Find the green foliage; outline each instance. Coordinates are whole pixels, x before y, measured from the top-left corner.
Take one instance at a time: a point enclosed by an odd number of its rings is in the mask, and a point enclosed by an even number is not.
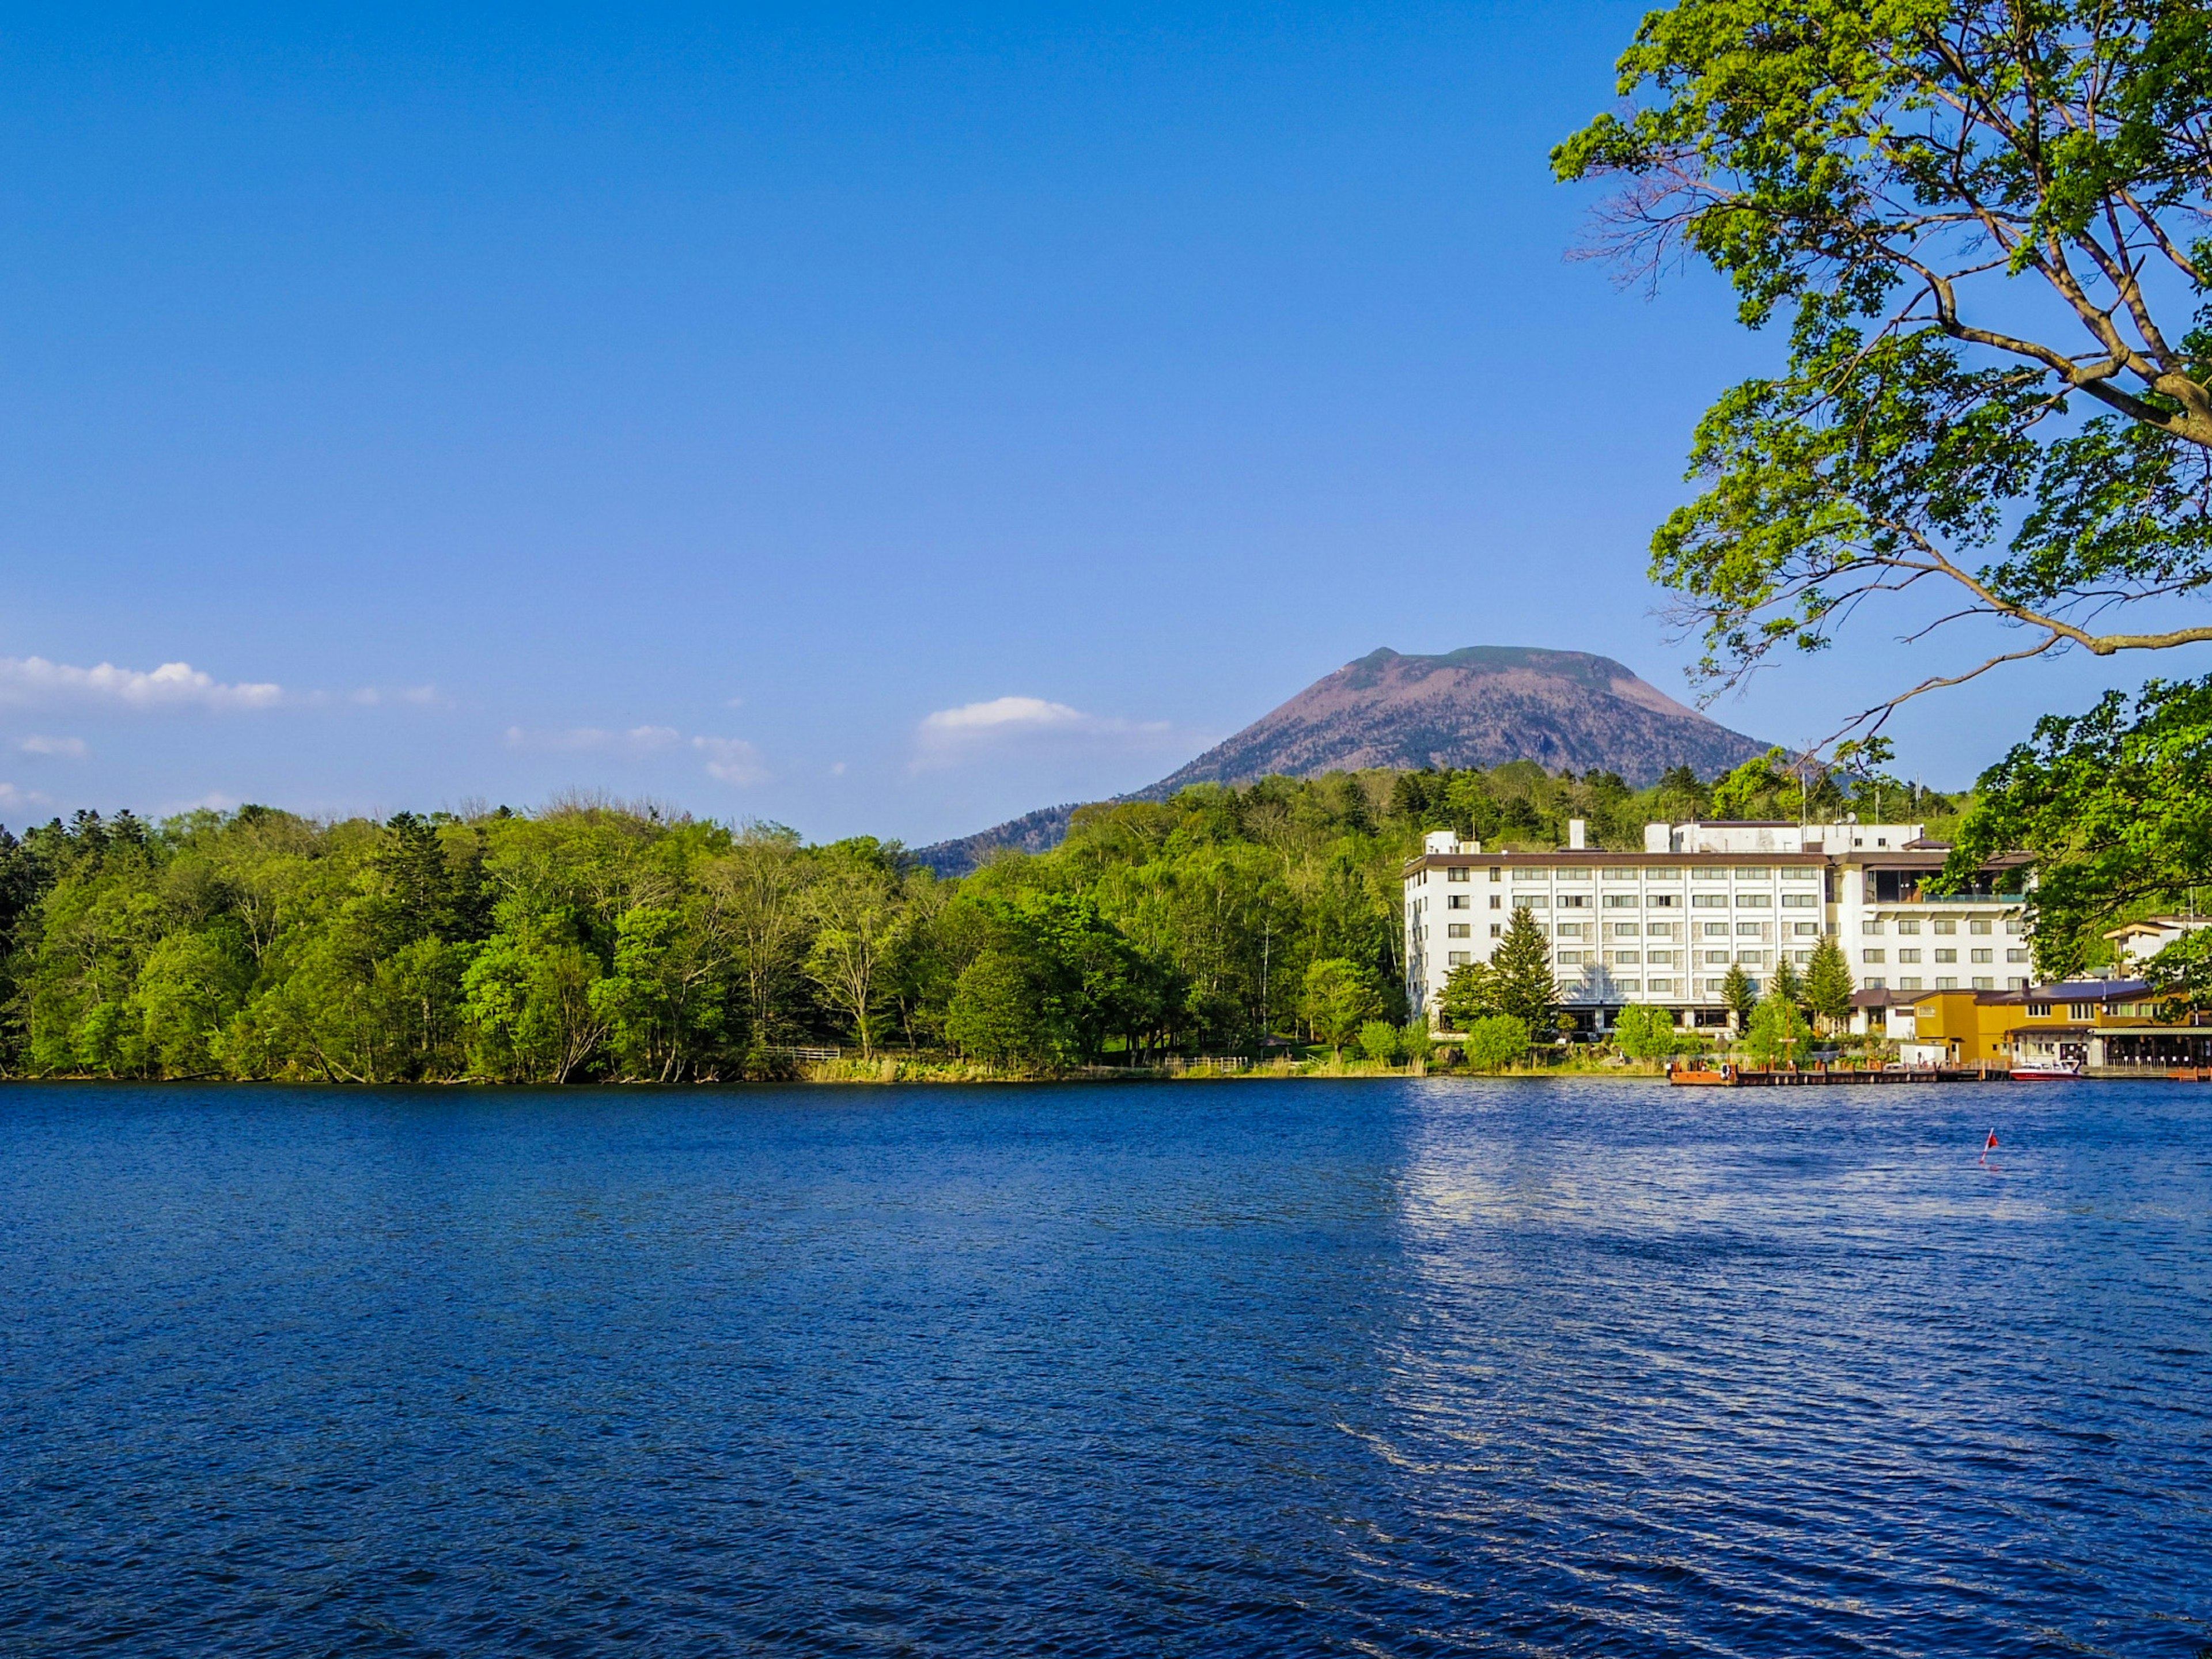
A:
[[[1550,1035],[1555,1018],[1559,997],[1550,964],[1550,945],[1543,929],[1525,908],[1516,907],[1503,937],[1491,956],[1490,989],[1498,1012],[1518,1021],[1533,1035]]]
[[[1697,1039],[1676,1029],[1670,1011],[1662,1007],[1632,1005],[1622,1010],[1613,1028],[1613,1041],[1622,1054],[1633,1059],[1656,1059],[1688,1051],[1697,1046]]]
[[[1987,859],[2016,848],[2033,854],[2039,880],[2027,894],[2039,971],[2051,978],[2064,977],[2101,957],[2101,931],[2132,916],[2185,908],[2191,894],[2212,879],[2212,678],[2197,681],[2150,681],[2136,696],[2110,692],[2082,716],[2049,716],[1983,776],[1977,804],[1966,817],[1944,873],[1947,882],[1964,882]],[[2160,953],[2160,969],[2169,990],[2203,998],[2212,988],[2195,947]]]
[[[1397,1053],[1400,1058],[1408,1062],[1428,1062],[1433,1056],[1437,1049],[1434,1036],[1426,1023],[1417,1019],[1407,1023],[1398,1028]]]
[[[1364,1024],[1376,1018],[1382,1000],[1367,974],[1357,963],[1338,957],[1313,963],[1307,969],[1300,1008],[1317,1041],[1327,1043],[1339,1054]]]
[[[1854,982],[1845,954],[1833,935],[1824,935],[1814,949],[1802,988],[1802,1002],[1813,1017],[1832,1031],[1842,1028],[1850,1018]]]
[[[1464,1032],[1474,1022],[1498,1011],[1492,969],[1486,963],[1471,962],[1451,969],[1440,999],[1440,1012],[1445,1030]]]
[[[1777,996],[1802,1009],[1806,1000],[1802,981],[1786,953],[1778,953],[1774,971],[1770,980],[1767,989],[1769,994]]]
[[[1768,1065],[1789,1059],[1803,1060],[1810,1048],[1811,1030],[1794,1001],[1778,992],[1771,992],[1753,1008],[1744,1038],[1744,1047],[1754,1059]]]
[[[1380,1063],[1393,1063],[1401,1057],[1400,1028],[1386,1020],[1374,1019],[1364,1023],[1357,1034],[1356,1041],[1358,1052],[1363,1058]]]
[[[1722,998],[1734,1015],[1735,1028],[1740,1033],[1746,1029],[1758,999],[1758,994],[1750,978],[1740,965],[1732,963],[1723,978],[1721,988]]]
[[[1551,845],[1573,815],[1589,820],[1598,845],[1639,846],[1644,817],[1692,805],[1705,787],[1684,772],[1640,794],[1608,775],[1555,776],[1522,763],[1487,771],[1376,772],[1190,789],[1170,801],[1085,808],[1062,848],[1042,857],[1004,856],[960,880],[939,880],[893,845],[861,838],[817,848],[774,824],[728,827],[579,799],[531,813],[431,814],[319,823],[262,806],[188,814],[157,825],[88,812],[0,836],[0,1069],[51,1075],[222,1076],[337,1082],[706,1080],[787,1072],[791,1046],[954,1050],[988,1065],[1030,1068],[1251,1049],[1305,1023],[1334,1046],[1352,1042],[1370,1022],[1392,1025],[1391,1054],[1424,1055],[1430,1037],[1407,1020],[1402,864],[1436,823]],[[1462,969],[1443,1001],[1455,1028],[1503,1012],[1547,1034],[1553,998],[1545,940],[1520,914],[1499,974]]]
[[[1463,1049],[1468,1064],[1477,1068],[1494,1072],[1522,1060],[1528,1054],[1532,1044],[1531,1028],[1526,1021],[1510,1014],[1493,1014],[1474,1021],[1466,1030]]]
[[[1652,570],[1705,637],[1704,674],[1725,685],[1779,651],[1825,649],[1848,620],[1902,603],[1917,636],[1947,621],[1991,619],[2015,631],[1859,714],[1875,726],[1896,702],[2018,659],[2081,647],[2101,655],[2212,641],[2197,604],[2212,585],[2212,247],[2203,234],[2212,182],[2202,136],[2212,108],[2212,33],[2202,4],[1976,0],[1684,0],[1645,15],[1618,68],[1623,112],[1600,117],[1553,153],[1559,178],[1624,181],[1603,240],[1640,275],[1691,254],[1731,281],[1748,327],[1789,319],[1788,362],[1723,394],[1697,428],[1690,463],[1703,491],[1655,533]],[[2024,844],[2039,851],[2039,957],[2045,973],[2064,972],[2094,954],[2096,924],[2203,881],[2202,753],[2191,791],[2180,767],[2202,713],[2187,687],[2161,687],[2129,714],[2117,695],[2081,720],[2049,722],[1997,768],[1956,864]],[[1899,798],[1871,750],[1840,759],[1876,799]],[[1717,808],[1754,798],[1750,778],[1716,791]],[[2088,769],[2100,754],[2124,770],[2108,787]]]

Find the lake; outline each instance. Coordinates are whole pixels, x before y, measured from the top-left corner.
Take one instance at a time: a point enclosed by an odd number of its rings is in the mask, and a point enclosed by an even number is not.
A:
[[[1632,1083],[1429,1079],[1047,1087],[518,1091],[7,1085],[0,1090],[0,1650],[12,1656],[394,1655],[2202,1654],[2212,1642],[2212,1089],[2163,1083],[1717,1091]]]

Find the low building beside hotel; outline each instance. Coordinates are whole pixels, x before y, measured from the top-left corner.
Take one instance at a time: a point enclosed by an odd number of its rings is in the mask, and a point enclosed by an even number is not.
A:
[[[1589,850],[1578,820],[1564,850],[1497,853],[1437,831],[1405,871],[1407,989],[1415,1010],[1434,1013],[1452,968],[1489,959],[1516,908],[1545,929],[1569,1018],[1590,1032],[1607,1029],[1626,1006],[1667,1006],[1682,1026],[1722,1027],[1729,1019],[1720,986],[1731,966],[1740,967],[1760,989],[1784,957],[1802,970],[1822,935],[1833,936],[1846,951],[1856,984],[1869,992],[2026,990],[2032,973],[2016,860],[1990,866],[1966,892],[1937,897],[1926,891],[1950,848],[1924,838],[1923,825],[1726,821],[1648,824],[1642,853]]]
[[[2076,1065],[2094,1071],[2163,1070],[2171,1066],[2212,1065],[2212,1025],[2160,1023],[2166,1011],[2145,981],[2092,980],[2048,984],[2012,993],[1940,993],[1923,996],[1911,1011],[1909,1030],[1892,1022],[1901,1059],[1908,1065]]]

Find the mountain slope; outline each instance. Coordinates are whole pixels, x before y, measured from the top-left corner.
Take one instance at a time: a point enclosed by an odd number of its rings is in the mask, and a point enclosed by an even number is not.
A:
[[[1332,673],[1160,781],[1120,799],[1164,799],[1193,783],[1242,783],[1272,775],[1304,776],[1356,769],[1491,768],[1515,760],[1534,760],[1553,771],[1611,770],[1637,787],[1649,785],[1668,767],[1681,763],[1708,778],[1763,751],[1765,746],[1675,702],[1613,659],[1583,653],[1508,647],[1474,647],[1436,656],[1410,656],[1382,648]],[[1002,845],[1037,852],[1059,843],[1073,808],[1042,809],[994,829],[920,850],[917,855],[945,873],[963,872]]]

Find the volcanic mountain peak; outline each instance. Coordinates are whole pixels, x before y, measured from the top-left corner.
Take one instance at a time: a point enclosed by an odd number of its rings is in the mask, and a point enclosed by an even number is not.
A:
[[[1272,775],[1299,776],[1366,769],[1491,768],[1515,760],[1534,760],[1551,770],[1610,770],[1641,787],[1678,763],[1710,777],[1763,751],[1766,745],[1719,725],[1660,691],[1614,659],[1589,653],[1536,647],[1478,646],[1436,655],[1406,655],[1384,647],[1349,663],[1158,782],[1121,799],[1166,799],[1191,783],[1242,783]],[[1006,825],[920,851],[921,858],[949,873],[969,867],[1000,845],[1038,851],[1058,843],[1072,806],[1036,811]]]

